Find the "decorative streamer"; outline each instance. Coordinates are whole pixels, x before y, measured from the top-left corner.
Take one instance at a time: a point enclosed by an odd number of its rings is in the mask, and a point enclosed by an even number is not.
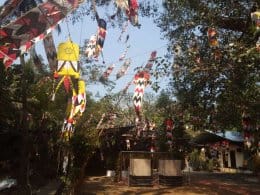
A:
[[[172,146],[173,142],[173,138],[172,131],[174,127],[174,123],[172,119],[168,118],[170,119],[166,119],[165,124],[166,133],[166,137],[167,141],[166,144],[168,144],[170,149],[171,149],[173,145]]]
[[[124,63],[120,69],[117,73],[116,75],[116,79],[118,79],[125,75],[128,70],[131,63],[131,59],[126,59]]]
[[[256,30],[259,30],[260,28],[260,11],[258,11],[260,10],[256,11],[252,13],[251,14],[251,18],[254,23],[256,27]]]
[[[157,55],[157,51],[152,51],[150,55],[150,57],[147,64],[146,63],[145,69],[149,71],[151,70]]]
[[[119,58],[119,61],[123,61],[125,58],[129,48],[130,48],[130,45],[128,45],[123,53]]]
[[[0,59],[3,59],[4,64],[8,68],[19,55],[29,50],[32,45],[36,42],[43,39],[61,20],[65,17],[69,10],[63,8],[55,3],[47,1],[32,9],[24,15],[8,25],[0,29]],[[44,10],[44,12],[41,11]]]
[[[43,40],[44,47],[47,58],[49,63],[49,66],[52,72],[53,71],[55,70],[55,67],[57,63],[57,54],[53,38],[52,33],[49,33]]]
[[[74,128],[76,123],[76,119],[77,117],[82,115],[85,110],[86,104],[86,96],[85,87],[85,83],[83,80],[79,79],[78,82],[78,91],[77,93],[75,89],[73,89],[73,95],[71,100],[70,113],[67,119],[64,120],[64,124],[62,128],[62,133],[64,137],[69,139],[74,132]]]
[[[91,59],[95,54],[96,47],[97,41],[97,37],[96,35],[92,35],[89,40],[86,47],[85,54],[88,59]]]
[[[98,24],[97,42],[96,45],[95,56],[93,57],[98,58],[99,54],[102,52],[103,48],[106,35],[106,27],[107,25],[105,20],[100,18],[99,17],[97,13],[96,16]]]
[[[122,38],[123,34],[127,31],[128,25],[129,22],[127,20],[123,26],[122,30],[118,39],[118,42],[122,40]]]
[[[143,96],[144,94],[144,90],[147,85],[148,85],[150,77],[150,74],[146,71],[140,71],[135,75],[134,80],[134,84],[136,85],[133,98],[134,101],[134,105],[135,111],[137,115],[137,118],[140,122],[141,117],[140,113],[141,109]]]
[[[108,79],[109,76],[113,70],[115,66],[115,64],[111,64],[106,70],[100,78],[100,82],[105,83]]]
[[[129,7],[126,11],[126,16],[127,14],[128,18],[133,26],[137,26],[139,25],[138,20],[138,11],[139,7],[138,2],[137,0],[128,0]]]
[[[39,57],[36,52],[35,46],[32,46],[31,51],[30,49],[30,54],[34,64],[37,68],[39,72],[43,72],[43,65]]]

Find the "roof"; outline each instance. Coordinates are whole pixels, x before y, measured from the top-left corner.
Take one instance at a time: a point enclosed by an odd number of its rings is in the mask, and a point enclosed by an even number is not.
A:
[[[244,140],[243,135],[241,132],[232,131],[214,132],[209,130],[205,130],[205,131],[199,134],[199,135],[192,139],[192,142],[198,144],[204,144],[217,142],[223,140],[228,140],[235,143],[243,143]]]
[[[244,140],[243,136],[241,132],[233,131],[229,131],[217,132],[215,133],[211,131],[207,130],[204,131],[211,133],[212,134],[214,134],[225,139],[236,142],[243,142]]]

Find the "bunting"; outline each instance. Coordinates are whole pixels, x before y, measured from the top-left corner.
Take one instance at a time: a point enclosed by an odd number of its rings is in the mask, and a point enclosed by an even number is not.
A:
[[[0,29],[0,59],[3,59],[4,64],[8,68],[19,55],[23,53],[28,51],[34,43],[42,39],[56,26],[59,21],[65,17],[66,13],[62,7],[52,2],[47,2],[43,3],[36,7],[32,9],[21,17],[16,20],[8,25]]]
[[[131,59],[126,59],[124,63],[117,73],[116,75],[116,79],[118,79],[125,75],[128,70],[131,63]]]

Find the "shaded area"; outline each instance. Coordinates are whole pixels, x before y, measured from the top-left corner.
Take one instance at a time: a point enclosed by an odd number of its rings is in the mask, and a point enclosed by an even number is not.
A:
[[[119,182],[114,182],[112,178],[107,177],[103,176],[95,176],[87,177],[83,183],[81,189],[80,194],[84,195],[99,194],[105,193],[106,194],[151,194],[155,195],[164,194],[213,194],[260,194],[260,187],[259,178],[255,177],[251,175],[239,174],[208,173],[200,172],[192,172],[190,176],[191,181],[189,185],[187,184],[180,187],[172,187],[159,185],[156,183],[151,187],[130,187],[125,183]]]

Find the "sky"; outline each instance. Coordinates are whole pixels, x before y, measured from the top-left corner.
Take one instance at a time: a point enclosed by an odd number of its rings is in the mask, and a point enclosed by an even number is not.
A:
[[[155,50],[157,51],[157,56],[163,56],[166,52],[166,48],[167,40],[162,40],[163,36],[160,32],[160,30],[153,21],[153,18],[145,18],[139,17],[139,23],[141,24],[141,28],[134,27],[130,24],[128,25],[127,32],[123,34],[123,40],[128,32],[129,36],[129,42],[130,47],[128,50],[126,58],[131,58],[132,62],[126,75],[116,81],[115,75],[123,63],[118,61],[119,58],[125,50],[126,45],[118,41],[121,31],[121,29],[115,28],[108,26],[107,33],[103,49],[103,54],[106,67],[115,62],[115,67],[108,80],[114,81],[116,84],[115,88],[110,92],[115,93],[121,91],[133,77],[135,72],[133,68],[146,64],[150,56],[150,53]],[[66,23],[65,19],[61,24],[62,33],[59,35],[57,31],[53,31],[54,41],[57,49],[58,44],[67,40],[70,33],[72,41],[82,46],[85,39],[89,39],[91,35],[97,34],[97,23],[91,19],[91,15],[83,17],[82,20],[73,25],[71,22]],[[86,90],[90,92],[95,96],[98,92],[102,98],[107,92],[102,84],[100,83],[95,84],[87,83]],[[98,7],[97,10],[99,14],[100,18],[107,20],[107,14],[111,15],[115,12],[112,10],[107,10],[104,13],[104,8]],[[47,62],[42,41],[36,43],[36,50]],[[148,85],[146,92],[154,93],[152,89]],[[131,85],[128,92],[133,92],[135,86]],[[165,86],[165,77],[160,85]],[[4,0],[0,0],[0,5],[4,4]],[[99,57],[101,64],[103,58]],[[103,71],[105,71],[104,67]]]

